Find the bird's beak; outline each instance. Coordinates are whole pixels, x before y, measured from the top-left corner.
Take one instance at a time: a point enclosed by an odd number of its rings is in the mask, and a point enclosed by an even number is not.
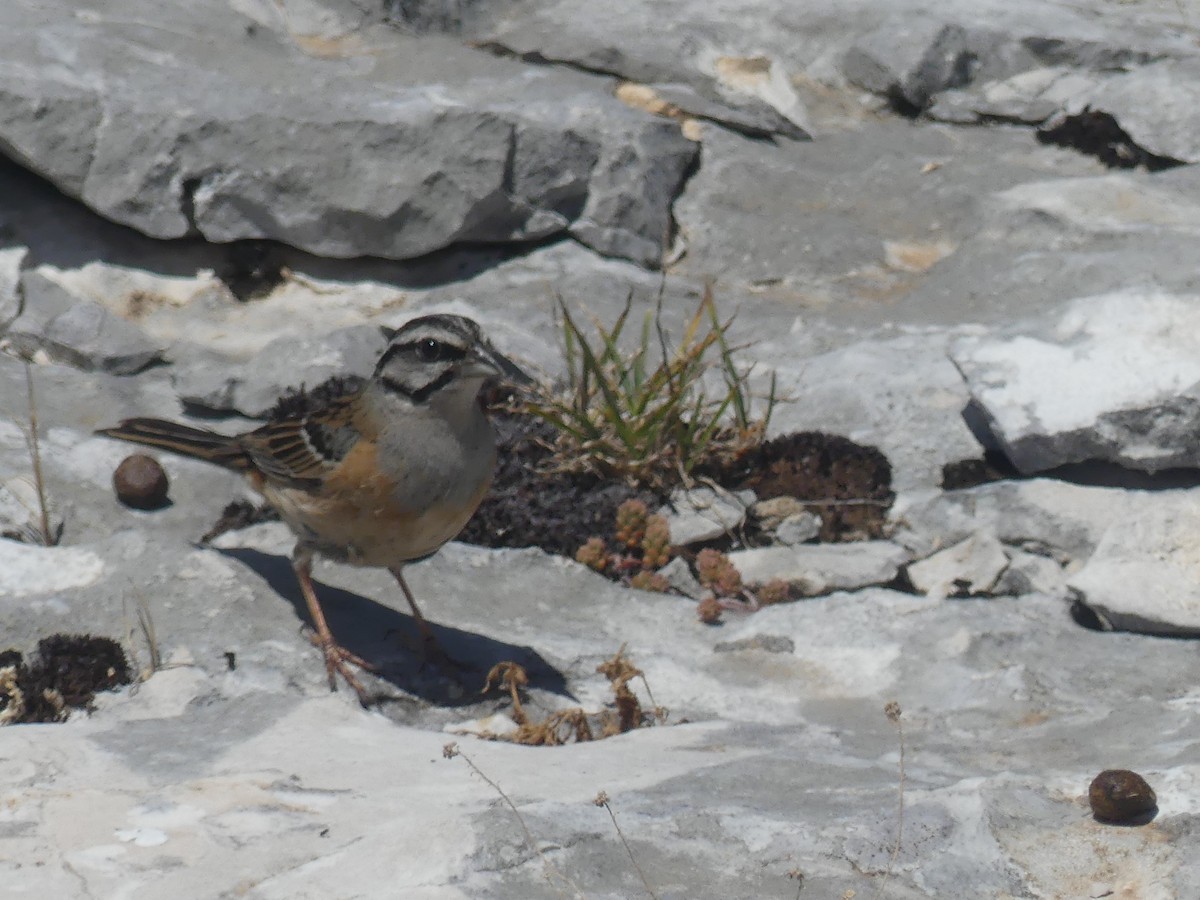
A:
[[[518,366],[488,343],[480,342],[466,362],[463,370],[464,374],[498,378],[516,385],[528,385],[533,383],[534,379]]]

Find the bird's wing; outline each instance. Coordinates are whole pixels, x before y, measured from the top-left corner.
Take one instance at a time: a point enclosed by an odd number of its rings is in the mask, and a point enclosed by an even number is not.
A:
[[[316,488],[363,437],[358,404],[367,383],[360,378],[339,378],[327,382],[307,393],[302,389],[283,398],[271,413],[267,424],[241,438],[240,445],[253,461],[255,467],[269,480],[292,487]]]

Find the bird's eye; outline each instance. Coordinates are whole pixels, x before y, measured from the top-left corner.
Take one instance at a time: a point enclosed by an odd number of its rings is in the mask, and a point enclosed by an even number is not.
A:
[[[416,347],[417,355],[422,362],[434,362],[442,359],[445,355],[446,346],[441,342],[433,338],[429,338],[419,342]]]

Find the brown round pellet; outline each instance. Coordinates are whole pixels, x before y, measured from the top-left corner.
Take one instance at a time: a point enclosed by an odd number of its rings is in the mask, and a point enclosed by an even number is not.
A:
[[[116,469],[113,476],[113,484],[116,495],[121,502],[129,507],[146,510],[158,509],[166,504],[169,487],[168,477],[159,463],[153,458],[144,454],[134,454],[125,458]]]
[[[1142,776],[1129,770],[1105,770],[1095,777],[1091,783],[1088,792],[1091,809],[1096,818],[1108,822],[1127,822],[1153,812],[1157,806],[1155,793]]]

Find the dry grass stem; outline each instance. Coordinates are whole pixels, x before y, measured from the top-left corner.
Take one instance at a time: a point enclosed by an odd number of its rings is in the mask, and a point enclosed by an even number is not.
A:
[[[905,744],[900,704],[896,701],[890,701],[885,705],[884,712],[889,720],[896,725],[899,748],[898,802],[896,836],[889,858],[887,866],[873,896],[876,900],[881,896],[887,881],[893,871],[901,849],[904,819],[905,761]]]
[[[58,542],[58,536],[53,533],[50,524],[49,513],[40,450],[38,413],[31,365],[27,358],[24,363],[29,424],[28,440],[35,486],[37,496],[41,543],[45,546],[55,546]]]
[[[561,872],[546,855],[534,838],[524,818],[508,794],[475,763],[471,758],[461,751],[456,743],[451,742],[443,746],[443,755],[445,759],[462,758],[473,772],[490,786],[502,799],[513,813],[523,832],[527,844],[542,862],[547,881],[563,896],[571,896],[563,891],[568,887],[576,898],[583,898],[582,890],[571,879]]]
[[[609,814],[617,834],[625,849],[629,858],[647,893],[654,900],[658,900],[657,896],[651,887],[644,872],[638,863],[634,854],[618,822],[614,812],[610,804],[610,800],[606,792],[600,791],[593,801],[594,805],[603,807]]]

